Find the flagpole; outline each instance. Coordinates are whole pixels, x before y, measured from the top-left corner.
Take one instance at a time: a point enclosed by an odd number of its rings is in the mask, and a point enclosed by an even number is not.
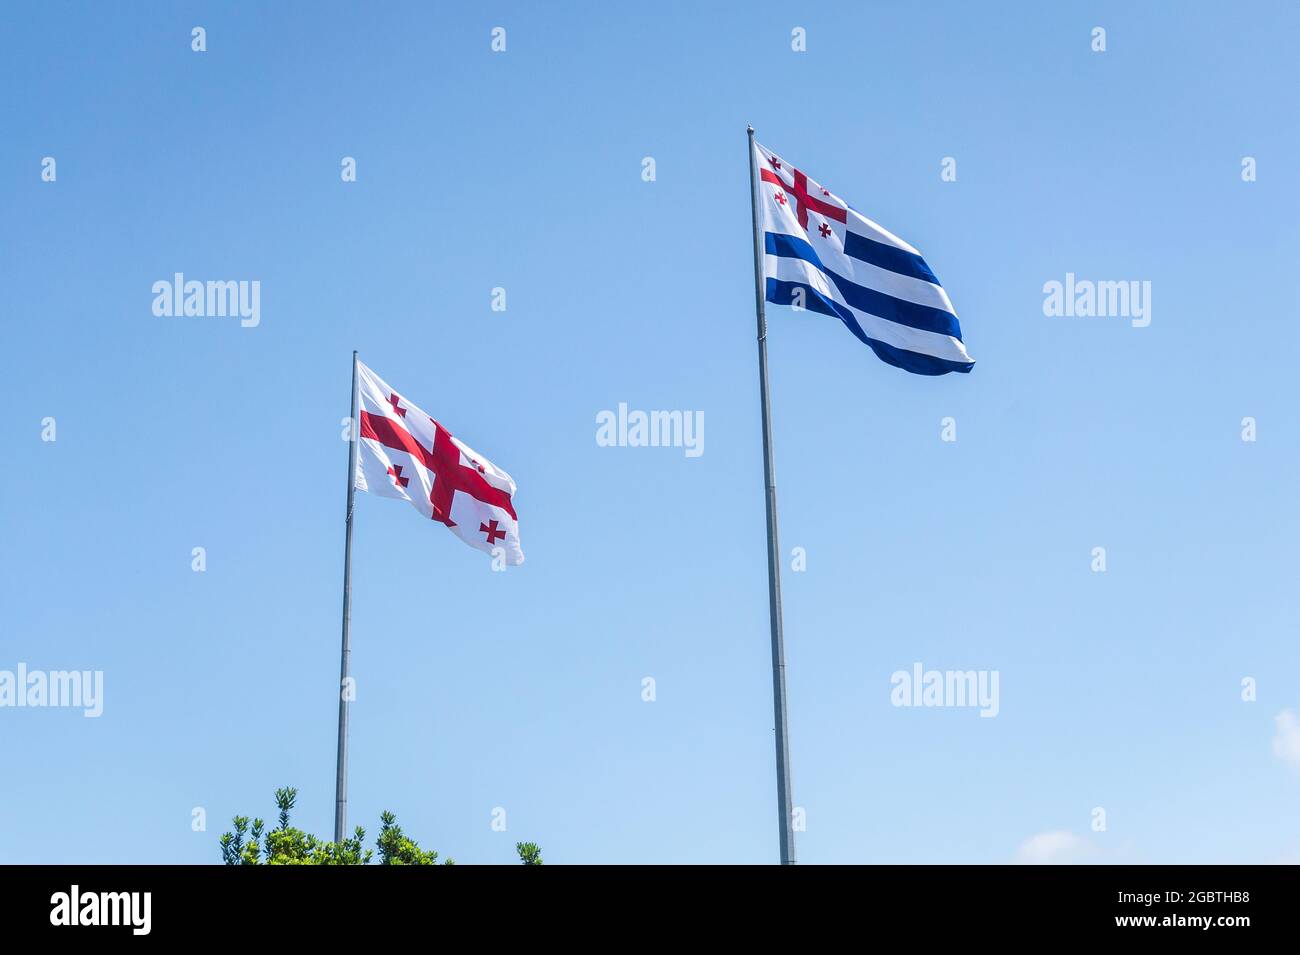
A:
[[[351,420],[349,431],[349,459],[347,491],[342,624],[341,672],[339,686],[339,708],[336,777],[336,805],[334,831],[334,842],[342,842],[345,836],[347,808],[347,756],[349,703],[347,689],[350,671],[350,647],[351,557],[357,442],[357,375],[358,353],[354,349],[352,367]]]
[[[762,270],[763,257],[754,155],[754,129],[747,127],[753,231],[758,352],[764,457],[769,599],[771,634],[780,854],[781,865],[796,865],[796,853],[792,829],[792,806],[787,717],[787,703],[779,569],[780,555],[778,536],[767,359],[764,281]]]

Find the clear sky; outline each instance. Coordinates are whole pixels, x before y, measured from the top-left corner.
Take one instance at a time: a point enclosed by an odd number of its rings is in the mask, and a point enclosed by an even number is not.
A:
[[[525,565],[504,572],[402,502],[358,494],[355,531],[350,821],[374,830],[387,807],[417,840],[465,863],[511,863],[517,839],[540,842],[548,862],[773,862],[778,852],[746,130],[923,252],[954,301],[975,367],[971,375],[919,378],[885,365],[832,318],[770,307],[770,359],[784,585],[794,802],[806,811],[802,862],[1266,862],[1300,858],[1300,739],[1284,711],[1299,711],[1300,396],[1290,352],[1300,240],[1294,3],[340,4],[7,4],[0,33],[3,346],[11,387],[3,434],[0,669],[102,670],[104,712],[0,707],[0,862],[210,862],[232,814],[272,815],[275,786],[299,787],[298,823],[324,836],[332,829],[349,363],[351,352],[515,478]],[[705,451],[598,446],[595,416],[617,406],[702,412]],[[891,673],[923,668],[998,671],[999,711],[891,706]],[[260,322],[153,315],[154,282],[186,278],[260,281]],[[1151,320],[1046,317],[1043,286],[1066,278],[1151,282]],[[205,27],[207,52],[191,51],[192,27]]]

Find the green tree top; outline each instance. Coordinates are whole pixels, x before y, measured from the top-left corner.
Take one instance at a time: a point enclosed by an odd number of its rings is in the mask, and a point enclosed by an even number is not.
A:
[[[289,786],[275,790],[275,799],[279,812],[277,826],[267,833],[263,819],[234,816],[232,829],[221,836],[219,842],[224,865],[364,865],[370,863],[375,851],[364,848],[365,830],[357,826],[352,837],[337,843],[323,840],[290,825],[290,814],[296,802],[297,790]],[[437,850],[423,850],[403,832],[392,812],[384,811],[381,815],[381,830],[376,842],[380,865],[454,865],[454,859],[440,861]],[[542,865],[541,852],[537,844],[520,842],[515,846],[523,865]]]
[[[529,842],[520,842],[516,844],[516,850],[523,865],[544,865],[540,849],[535,843]]]

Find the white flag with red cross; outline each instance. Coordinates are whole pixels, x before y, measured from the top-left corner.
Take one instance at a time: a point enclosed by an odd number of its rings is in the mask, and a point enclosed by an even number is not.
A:
[[[392,388],[358,360],[358,448],[354,487],[380,495],[408,500],[424,517],[444,524],[470,546],[504,558],[509,565],[521,565],[524,559],[519,540],[518,522],[512,499],[517,487],[509,475],[457,439],[439,423]]]

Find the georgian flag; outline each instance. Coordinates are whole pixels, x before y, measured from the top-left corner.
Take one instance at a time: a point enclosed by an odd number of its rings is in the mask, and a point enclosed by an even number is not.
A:
[[[954,308],[935,275],[915,248],[849,207],[844,201],[755,141],[753,158],[759,173],[758,199],[764,244],[765,301],[791,305],[837,317],[883,361],[913,373],[931,375],[970,371],[974,363],[966,351]]]
[[[444,524],[466,543],[490,554],[499,547],[509,565],[521,565],[525,558],[520,547],[517,516],[511,501],[517,487],[509,475],[451,435],[447,429],[394,390],[359,360],[357,366],[359,428],[355,489],[409,501],[424,517]]]

